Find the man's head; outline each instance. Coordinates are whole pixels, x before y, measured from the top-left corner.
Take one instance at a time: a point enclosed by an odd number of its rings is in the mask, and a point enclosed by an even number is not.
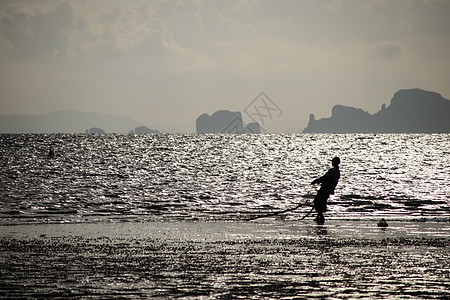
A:
[[[338,166],[340,163],[340,158],[338,157],[334,157],[332,160],[332,166]]]

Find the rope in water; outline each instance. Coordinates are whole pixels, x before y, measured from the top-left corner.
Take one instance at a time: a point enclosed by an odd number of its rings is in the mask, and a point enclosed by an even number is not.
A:
[[[303,206],[307,206],[309,201],[307,199],[306,202],[302,205],[301,203],[296,206],[292,208],[267,214],[258,216],[254,216],[250,218],[249,218],[245,221],[249,221],[261,218],[271,217],[277,215],[285,213],[291,211],[295,210],[300,207]],[[302,220],[304,219],[308,216],[310,215],[314,208],[314,206],[312,206],[310,211],[298,220]]]

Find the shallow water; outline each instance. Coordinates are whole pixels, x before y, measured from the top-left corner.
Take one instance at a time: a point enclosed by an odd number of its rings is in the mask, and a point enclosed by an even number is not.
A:
[[[349,232],[349,228],[340,229],[340,222],[324,226],[317,226],[309,223],[267,224],[243,222],[190,222],[182,222],[69,224],[22,226],[7,226],[8,230],[17,232],[12,236],[0,236],[0,297],[12,298],[17,297],[44,298],[54,297],[97,298],[149,298],[240,299],[321,298],[344,299],[352,298],[401,299],[422,298],[445,299],[450,296],[449,261],[449,238],[414,234],[414,229],[405,230],[407,234],[391,234],[396,231],[395,225],[386,229],[367,227],[368,223],[357,221],[349,222],[360,232]],[[434,233],[444,229],[443,222],[425,226]]]
[[[312,199],[318,187],[309,185],[313,179],[324,174],[330,166],[329,160],[334,156],[341,156],[341,179],[335,194],[329,201],[328,218],[366,219],[383,217],[395,220],[448,220],[450,216],[450,134],[317,134],[209,135],[181,134],[143,135],[29,134],[17,135],[1,134],[0,139],[0,183],[0,224],[101,222],[108,221],[242,220],[254,215],[288,208]],[[310,209],[306,206],[285,215],[285,219],[298,219]],[[56,159],[46,158],[50,144],[55,148]]]

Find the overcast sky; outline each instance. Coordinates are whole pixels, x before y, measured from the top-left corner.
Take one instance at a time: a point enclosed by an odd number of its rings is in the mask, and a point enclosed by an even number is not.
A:
[[[388,104],[396,90],[415,87],[440,93],[444,98],[450,98],[450,1],[416,0],[319,1],[309,0],[178,0],[128,0],[14,1],[0,0],[0,114],[39,114],[62,110],[97,112],[127,116],[162,131],[175,130],[186,132],[195,132],[195,119],[202,113],[212,113],[221,109],[243,112],[262,91],[279,107],[279,113],[263,125],[267,130],[276,132],[306,127],[310,112],[318,118],[330,117],[333,104],[341,104],[361,108],[372,113],[377,112],[383,103]],[[252,121],[244,114],[244,122]]]

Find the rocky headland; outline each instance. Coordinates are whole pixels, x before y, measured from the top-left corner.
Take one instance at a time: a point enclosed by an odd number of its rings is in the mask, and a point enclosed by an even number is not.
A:
[[[303,131],[303,133],[450,133],[450,100],[444,98],[438,93],[417,89],[404,89],[395,93],[388,108],[384,104],[379,112],[371,114],[361,109],[340,105],[335,105],[332,110],[332,114],[330,118],[324,118],[316,120],[314,115],[311,113],[308,125]]]

